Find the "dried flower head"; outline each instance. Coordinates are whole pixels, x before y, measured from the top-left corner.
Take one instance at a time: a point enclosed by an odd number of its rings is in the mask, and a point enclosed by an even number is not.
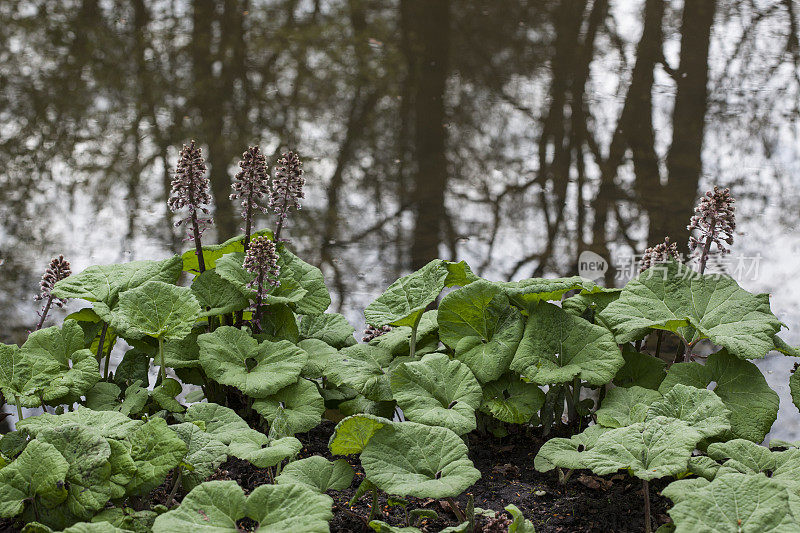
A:
[[[364,331],[364,335],[362,338],[363,342],[367,343],[374,339],[391,331],[392,331],[392,327],[388,325],[377,327],[368,324]]]
[[[259,204],[259,200],[270,193],[269,180],[266,159],[258,146],[251,146],[242,154],[242,159],[239,163],[240,171],[235,175],[232,187],[234,191],[230,196],[230,200],[241,199],[242,216],[248,224],[253,212],[257,209],[265,213],[267,209]]]
[[[735,201],[732,197],[728,188],[721,189],[715,185],[713,191],[708,191],[701,199],[687,228],[691,232],[698,231],[699,237],[689,236],[689,249],[694,253],[699,247],[701,251],[701,264],[704,265],[710,251],[711,244],[715,244],[718,252],[724,254],[731,252],[726,246],[733,245],[733,234],[736,226],[735,217]]]
[[[278,287],[279,283],[279,276],[278,255],[276,251],[275,243],[265,236],[259,236],[252,241],[246,254],[243,265],[246,270],[256,276],[249,286],[257,290],[259,297],[263,298],[266,295],[268,286]]]
[[[664,242],[652,247],[646,249],[642,256],[640,263],[640,273],[648,269],[657,264],[665,263],[671,259],[673,259],[678,262],[682,262],[676,243],[671,243],[669,237],[665,237]]]
[[[63,255],[59,255],[59,257],[52,259],[49,266],[45,271],[40,282],[40,294],[33,298],[37,301],[48,300],[52,297],[51,293],[55,283],[71,275],[71,270],[69,261],[65,260]],[[67,301],[62,298],[53,298],[52,303],[61,308]]]
[[[281,230],[290,210],[302,208],[300,200],[304,198],[303,188],[305,181],[303,174],[302,163],[297,155],[292,151],[282,154],[277,164],[276,172],[272,183],[269,201],[269,205],[278,216],[278,221],[275,240],[279,239]]]
[[[189,214],[174,225],[178,226],[184,223],[191,223],[192,227],[189,231],[189,240],[196,240],[213,221],[210,216],[198,217],[197,212],[201,212],[205,215],[210,214],[207,206],[211,204],[211,198],[209,190],[209,180],[206,174],[207,168],[200,148],[193,139],[189,145],[184,145],[180,153],[176,171],[171,184],[171,193],[167,204],[173,213],[188,207]]]

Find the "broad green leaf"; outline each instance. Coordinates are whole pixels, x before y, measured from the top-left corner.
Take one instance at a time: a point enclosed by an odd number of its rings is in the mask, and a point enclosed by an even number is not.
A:
[[[147,493],[162,483],[170,470],[176,467],[187,453],[187,446],[182,439],[169,429],[165,420],[160,418],[153,418],[144,424],[126,438],[130,450],[130,454],[136,466],[136,476],[127,487],[128,494],[134,495]]]
[[[221,277],[213,270],[206,270],[195,278],[191,285],[191,289],[202,309],[199,316],[204,317],[222,315],[245,309],[251,302],[240,292],[236,286]]]
[[[185,469],[182,473],[182,484],[187,489],[191,489],[201,483],[205,479],[216,471],[219,466],[227,459],[228,447],[224,444],[211,436],[196,425],[189,422],[168,426],[186,444],[187,450],[180,462],[191,465],[191,471]]]
[[[657,391],[637,386],[627,388],[617,387],[608,391],[600,407],[596,412],[597,423],[605,427],[618,428],[645,421],[649,406],[664,397]]]
[[[508,530],[510,533],[535,533],[535,528],[532,522],[526,519],[521,511],[514,505],[510,504],[504,508],[513,517],[513,521]]]
[[[387,349],[368,345],[360,344],[345,348],[329,356],[326,371],[326,377],[335,385],[347,385],[366,397],[374,401],[388,401],[393,399],[393,395],[389,380],[387,369],[393,358],[391,352]]]
[[[189,335],[201,311],[199,304],[190,288],[176,286],[158,281],[149,281],[138,287],[124,292],[119,296],[119,303],[112,313],[110,323],[122,336],[138,339],[146,337],[160,338],[169,341],[178,341]]]
[[[391,375],[391,389],[398,404],[407,420],[433,426],[443,426],[460,435],[467,433],[476,428],[475,411],[481,405],[482,393],[480,385],[466,365],[456,360],[450,360],[446,355],[435,353],[426,355],[419,361],[403,363],[398,366]]]
[[[93,522],[80,522],[69,527],[63,530],[61,533],[129,533],[130,530],[117,527],[107,522],[91,523]]]
[[[448,275],[445,281],[445,287],[452,287],[456,286],[463,287],[471,283],[480,279],[479,277],[474,274],[468,264],[464,261],[457,262],[445,261],[445,265],[448,270]]]
[[[247,499],[246,506],[246,515],[259,523],[258,532],[263,533],[284,533],[288,531],[301,531],[305,533],[329,533],[329,522],[333,517],[331,510],[333,503],[332,497],[319,493],[305,485],[295,484],[284,484],[282,485],[262,485],[256,488]]]
[[[791,373],[789,381],[789,385],[791,397],[794,404],[800,410],[800,375],[795,371]]]
[[[350,346],[356,343],[354,335],[355,329],[352,327],[344,316],[338,313],[324,313],[316,316],[308,315],[304,315],[300,323],[299,330],[300,334],[303,339],[318,339],[338,349]]]
[[[405,326],[393,327],[392,331],[384,334],[370,341],[370,345],[382,347],[390,350],[394,356],[408,355],[411,335],[411,327]],[[435,346],[438,346],[439,339],[436,333],[438,329],[437,316],[438,312],[434,310],[423,313],[418,326],[417,335],[417,355],[423,354],[422,346],[426,344],[429,339],[433,339]]]
[[[396,401],[382,401],[378,402],[370,400],[361,395],[359,395],[354,398],[340,402],[337,407],[343,417],[349,416],[357,414],[369,414],[381,417],[393,418],[396,407]]]
[[[249,462],[260,469],[274,466],[284,460],[295,456],[302,448],[300,441],[293,437],[285,437],[277,439],[272,439],[258,430],[251,430],[237,434],[228,447],[229,454]]]
[[[710,480],[714,478],[720,468],[720,464],[719,464],[708,456],[693,456],[689,458],[688,470],[689,472],[705,479]]]
[[[377,327],[388,324],[395,326],[413,326],[420,318],[428,305],[434,301],[445,287],[445,281],[449,274],[446,262],[437,259],[430,262],[419,270],[395,281],[374,301],[364,311],[367,323]]]
[[[225,444],[230,444],[236,437],[239,433],[252,431],[249,425],[237,414],[232,409],[213,403],[207,403],[203,402],[192,405],[188,408],[184,418],[185,422],[202,422],[205,427],[206,433]]]
[[[723,434],[731,429],[730,417],[731,413],[719,397],[711,391],[680,384],[676,384],[662,397],[651,404],[647,412],[648,419],[661,416],[674,418],[684,421],[706,439]]]
[[[521,374],[524,379],[540,385],[544,385],[571,382],[575,377],[594,385],[601,385],[609,382],[623,365],[624,360],[612,334],[604,328],[590,323],[582,318],[567,314],[560,308],[552,304],[545,302],[531,305],[529,317],[525,327],[525,331],[511,365],[511,369]]]
[[[635,351],[628,343],[623,348],[622,353],[625,363],[613,379],[613,383],[619,387],[625,387],[638,386],[650,389],[657,390],[666,375],[666,362],[656,357]]]
[[[438,316],[440,340],[455,350],[455,357],[468,365],[479,381],[483,383],[497,379],[507,370],[516,351],[524,330],[524,323],[520,312],[509,304],[508,298],[496,284],[481,280],[470,284],[445,296],[440,304]]]
[[[34,440],[25,448],[17,459],[9,465],[0,470],[0,517],[11,518],[21,513],[28,499],[41,499],[52,505],[58,504],[66,498],[66,491],[64,483],[69,466],[67,462],[54,446],[50,444]]]
[[[157,517],[153,525],[153,533],[199,532],[206,533],[240,533],[236,522],[245,517],[246,498],[243,491],[235,481],[209,481],[195,487],[186,496],[179,507]]]
[[[583,452],[585,459],[585,467],[600,475],[610,474],[622,469],[628,469],[633,475],[645,481],[668,476],[674,476],[687,470],[689,457],[703,436],[681,420],[664,417],[654,417],[642,422],[605,432],[597,440],[591,450]]]
[[[282,340],[286,340],[295,344],[299,342],[300,338],[299,330],[295,314],[289,306],[285,304],[274,304],[266,307],[263,312],[261,320],[262,333],[256,336],[259,341],[266,340],[276,342]]]
[[[394,526],[382,521],[378,520],[373,520],[368,523],[370,528],[379,533],[422,533],[421,529],[414,527],[410,527]]]
[[[325,492],[329,490],[344,490],[350,487],[354,474],[352,467],[343,459],[338,459],[334,461],[330,461],[320,456],[314,456],[295,461],[287,465],[276,479],[276,484],[303,484],[319,492]]]
[[[428,426],[411,422],[401,422],[385,426],[377,431],[369,441],[361,454],[361,461],[366,477],[382,490],[390,494],[423,498],[444,498],[458,496],[480,478],[480,474],[467,456],[467,447],[458,435],[444,427]]]
[[[158,515],[158,513],[148,510],[136,511],[129,507],[120,508],[114,507],[105,510],[97,514],[92,520],[93,523],[108,523],[115,527],[120,528],[122,531],[140,533],[149,533],[152,529],[153,522]]]
[[[184,338],[180,340],[174,340],[165,344],[163,349],[164,363],[167,368],[179,369],[182,368],[198,368],[201,366],[199,354],[198,336],[208,330],[204,327],[196,327]],[[153,361],[153,365],[160,366],[157,356]]]
[[[323,400],[319,393],[315,384],[311,382],[301,378],[297,382],[282,389],[276,393],[263,399],[259,399],[254,402],[253,408],[263,416],[272,425],[280,414],[285,416],[288,430],[291,435],[308,431],[317,426],[320,422],[325,409]]]
[[[224,242],[219,244],[206,246],[202,246],[205,266],[207,270],[215,269],[217,260],[225,255],[238,252],[243,253],[244,249],[243,243],[245,237],[243,234],[231,238]],[[199,264],[195,247],[193,247],[183,252],[181,257],[183,262],[182,267],[183,271],[190,272],[195,274],[199,273]],[[252,239],[258,236],[266,236],[273,239],[273,231],[265,229],[254,232],[251,236]]]
[[[544,404],[545,396],[544,392],[536,385],[524,382],[514,375],[506,374],[498,380],[485,384],[483,388],[483,395],[481,410],[504,422],[519,424],[527,423],[536,415]]]
[[[17,430],[24,430],[35,437],[44,429],[54,427],[59,427],[66,424],[75,424],[90,428],[97,434],[105,438],[123,440],[133,433],[143,425],[142,420],[133,420],[118,412],[110,411],[95,411],[79,405],[74,411],[66,412],[60,415],[44,414],[27,418],[17,423]]]
[[[94,385],[86,394],[85,406],[95,411],[112,410],[117,410],[121,405],[121,401],[119,397],[121,393],[120,387],[113,383],[101,381]]]
[[[763,475],[732,474],[718,475],[712,482],[691,490],[686,490],[686,484],[681,485],[681,490],[670,490],[671,484],[663,493],[677,503],[668,512],[676,526],[675,533],[711,532],[716,533],[785,533],[798,531],[798,517],[795,513],[796,504],[792,501],[795,497],[782,485]]]
[[[515,304],[525,309],[535,303],[544,301],[559,300],[568,292],[574,290],[579,290],[583,293],[593,293],[605,291],[590,280],[577,276],[565,278],[554,278],[550,279],[534,278],[513,282],[494,282]]]
[[[794,347],[789,345],[782,339],[776,335],[773,339],[775,346],[775,350],[776,350],[785,355],[793,357],[800,357],[800,347]],[[770,309],[769,308],[769,295],[765,295],[766,297],[766,310]]]
[[[360,454],[374,434],[380,429],[387,425],[393,425],[392,421],[388,419],[367,414],[358,414],[346,418],[340,421],[335,428],[329,442],[329,447],[332,454],[337,455],[341,455]]]
[[[762,442],[776,419],[779,405],[779,397],[769,386],[760,370],[753,363],[739,359],[722,350],[710,355],[705,365],[697,363],[679,363],[672,365],[659,389],[662,394],[666,394],[675,384],[680,383],[703,389],[707,388],[713,381],[717,384],[712,389],[730,411],[731,432],[729,436],[723,435],[724,440],[731,438],[743,438],[757,442]]]
[[[714,274],[704,276],[679,263],[671,262],[664,265],[660,273],[653,274],[653,269],[646,271],[627,284],[617,301],[612,303],[600,314],[603,322],[611,328],[618,342],[623,343],[642,338],[651,328],[668,330],[676,333],[690,343],[707,337],[714,343],[727,348],[728,352],[742,359],[763,357],[775,347],[774,337],[782,325],[763,303],[759,297],[744,290],[730,277]]]
[[[170,284],[176,283],[181,273],[181,260],[178,255],[161,261],[137,261],[121,264],[116,264],[100,266],[92,266],[77,274],[72,275],[56,283],[52,293],[55,297],[64,298],[74,298],[86,300],[92,302],[102,302],[106,307],[100,306],[104,310],[113,309],[120,293],[140,286],[149,281],[158,281]],[[95,305],[95,309],[106,322],[107,318]]]
[[[603,288],[601,292],[580,293],[565,299],[562,303],[562,308],[567,312],[576,316],[583,316],[588,310],[597,322],[598,314],[602,312],[609,304],[617,300],[622,291],[622,288]]]
[[[121,361],[118,365],[114,373],[113,379],[116,384],[123,388],[137,381],[141,381],[145,386],[149,386],[149,378],[150,356],[147,354],[137,349],[132,349],[125,352]],[[165,354],[170,347],[183,341],[179,341],[166,344],[164,348]]]
[[[273,342],[265,341],[260,344],[245,331],[229,326],[221,326],[213,332],[200,335],[197,339],[200,350],[200,361],[208,377],[222,384],[236,387],[249,396],[256,398],[262,398],[275,393],[296,381],[308,358],[307,354],[301,349],[287,341]]]
[[[32,407],[38,405],[37,389],[42,390],[47,383],[34,379],[34,367],[31,361],[23,361],[21,352],[17,345],[8,345],[0,343],[0,390],[9,404],[17,404],[16,396],[22,406]],[[57,363],[53,362],[46,368],[44,373],[49,376],[57,376],[58,368]]]
[[[708,454],[710,458],[723,463],[717,471],[717,476],[728,473],[763,474],[775,481],[781,483],[794,492],[800,491],[800,449],[794,447],[784,451],[774,451],[744,439],[736,439],[722,443],[712,443],[708,448]]]
[[[558,466],[564,468],[572,470],[585,468],[585,452],[592,449],[603,434],[612,430],[599,425],[591,425],[581,433],[574,435],[570,438],[551,438],[542,445],[534,460],[534,466],[537,471],[546,472],[551,470]]]
[[[171,378],[167,378],[159,385],[152,390],[151,397],[161,408],[173,413],[179,413],[184,411],[185,407],[178,402],[176,398],[182,391],[182,386],[180,382]]]
[[[300,348],[307,353],[308,359],[301,372],[302,376],[309,379],[317,379],[322,378],[328,365],[330,357],[337,354],[337,349],[320,340],[311,338],[302,340],[297,343]]]

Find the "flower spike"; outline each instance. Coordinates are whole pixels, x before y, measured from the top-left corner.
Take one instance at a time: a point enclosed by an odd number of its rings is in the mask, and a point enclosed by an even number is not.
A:
[[[280,268],[278,264],[278,256],[274,242],[265,236],[259,236],[251,242],[243,263],[244,269],[255,275],[255,279],[247,285],[257,291],[253,320],[254,329],[260,332],[260,319],[262,311],[262,302],[271,287],[276,287],[280,284],[279,280]]]
[[[230,200],[241,199],[242,214],[245,224],[244,252],[249,249],[253,215],[256,210],[266,213],[267,209],[260,204],[259,200],[270,193],[269,182],[269,176],[267,168],[266,159],[258,146],[251,146],[243,154],[239,166],[241,170],[235,175],[232,187],[234,191],[230,196]]]
[[[716,244],[717,251],[723,255],[731,252],[726,246],[733,245],[733,233],[736,227],[735,216],[735,199],[731,196],[729,188],[721,189],[715,185],[713,191],[708,191],[701,199],[687,228],[691,232],[695,231],[699,232],[699,239],[693,235],[689,237],[689,250],[696,254],[699,248],[699,272],[703,273],[710,253],[712,244]]]
[[[62,298],[57,298],[52,295],[52,291],[56,282],[66,278],[71,275],[71,269],[69,261],[65,260],[63,255],[59,255],[59,257],[52,259],[49,266],[45,271],[40,282],[40,294],[34,297],[34,301],[47,301],[39,313],[40,319],[35,330],[40,330],[50,309],[53,304],[60,308],[67,302]]]
[[[303,187],[305,183],[303,176],[302,163],[297,155],[291,151],[283,154],[278,162],[275,177],[272,182],[269,206],[274,210],[278,217],[277,227],[274,240],[280,240],[281,231],[291,209],[301,209],[301,201],[304,197]]]
[[[672,259],[678,262],[682,262],[676,243],[671,243],[669,237],[665,237],[664,242],[652,247],[647,248],[643,254],[640,263],[640,273],[648,269],[657,264],[664,263]]]

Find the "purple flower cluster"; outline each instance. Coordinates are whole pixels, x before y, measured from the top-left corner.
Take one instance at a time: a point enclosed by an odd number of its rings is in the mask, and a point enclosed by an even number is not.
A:
[[[259,236],[252,241],[246,254],[243,265],[246,270],[256,276],[249,286],[257,290],[259,298],[263,298],[266,294],[268,285],[275,287],[279,286],[279,277],[280,269],[278,265],[278,255],[276,251],[275,243],[265,236]]]
[[[681,263],[681,259],[676,243],[671,243],[669,237],[665,237],[664,242],[652,247],[646,249],[643,254],[640,263],[640,273],[648,269],[657,264],[664,263],[672,259]]]
[[[207,206],[211,204],[211,198],[209,188],[209,180],[206,174],[207,168],[200,148],[193,139],[189,145],[184,145],[180,153],[176,171],[171,184],[171,192],[168,202],[169,209],[174,213],[184,208],[188,208],[189,214],[174,225],[178,226],[184,223],[191,223],[192,227],[188,234],[188,240],[195,240],[199,238],[204,230],[214,222],[210,216],[198,217],[196,212],[201,211],[204,215],[210,215]]]
[[[687,228],[691,232],[698,231],[699,237],[689,236],[689,249],[693,252],[700,248],[701,273],[710,252],[711,244],[715,244],[718,252],[724,254],[731,252],[726,246],[733,245],[733,234],[736,227],[735,216],[735,201],[732,197],[728,188],[721,189],[715,185],[713,191],[708,191],[701,199]]]
[[[240,171],[235,175],[232,187],[234,191],[230,196],[230,200],[241,199],[242,215],[246,225],[244,229],[249,238],[253,212],[257,210],[266,213],[267,209],[259,204],[259,200],[270,193],[269,178],[265,156],[261,152],[259,146],[251,146],[242,154],[242,159],[239,163]]]
[[[52,259],[49,266],[45,271],[40,282],[40,294],[33,298],[37,301],[48,300],[52,297],[51,293],[55,283],[71,275],[71,269],[69,261],[65,260],[63,255],[59,255],[59,257]],[[53,298],[53,303],[58,307],[63,307],[67,300],[60,298]]]
[[[269,200],[269,205],[278,216],[277,228],[275,238],[279,240],[282,227],[291,209],[301,209],[301,204],[300,200],[304,198],[303,188],[305,181],[303,174],[302,163],[297,155],[290,151],[283,154],[277,163],[276,173],[272,183]]]
[[[368,324],[364,331],[364,335],[362,338],[363,342],[367,343],[374,339],[391,331],[392,331],[392,327],[388,325],[385,325],[379,328]]]

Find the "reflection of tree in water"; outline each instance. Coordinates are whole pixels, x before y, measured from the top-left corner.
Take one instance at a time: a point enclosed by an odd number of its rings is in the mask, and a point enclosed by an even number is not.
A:
[[[1,316],[36,288],[36,272],[57,251],[65,225],[81,216],[118,221],[106,231],[100,222],[96,245],[116,251],[106,261],[128,259],[144,238],[175,251],[183,246],[166,219],[165,196],[179,145],[192,137],[203,144],[208,158],[220,238],[238,231],[235,211],[227,198],[235,164],[245,146],[259,142],[272,163],[283,149],[294,148],[306,159],[310,203],[290,230],[303,254],[324,267],[341,307],[362,306],[386,280],[437,255],[467,258],[487,276],[502,277],[573,273],[578,253],[589,249],[607,256],[613,244],[639,249],[668,235],[681,244],[687,240],[685,226],[703,172],[736,171],[721,180],[758,192],[760,179],[736,167],[740,159],[757,164],[786,156],[786,131],[796,122],[799,54],[796,6],[787,0],[752,3],[700,0],[690,2],[589,0],[491,2],[338,0],[332,2],[201,0],[191,2],[74,0],[56,3],[32,0],[0,4],[0,143],[0,259]],[[88,250],[65,250],[88,258]]]

